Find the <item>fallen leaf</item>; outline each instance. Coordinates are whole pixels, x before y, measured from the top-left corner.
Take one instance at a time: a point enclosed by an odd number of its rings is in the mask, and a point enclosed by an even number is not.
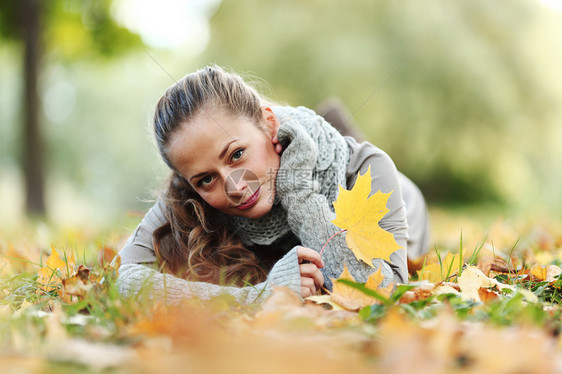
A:
[[[103,246],[98,252],[97,257],[97,263],[102,267],[104,267],[111,263],[117,254],[116,250],[112,248],[107,246]]]
[[[355,282],[355,280],[344,264],[344,268],[338,280],[333,280],[333,290],[331,294],[332,300],[346,309],[351,310],[358,310],[365,306],[381,302],[377,299],[368,295],[355,288],[337,281],[340,280],[349,280]],[[381,272],[381,267],[377,271],[370,275],[365,284],[365,287],[375,291],[387,298],[390,296],[394,287],[394,282],[392,282],[385,287],[381,287],[382,280],[384,279]]]
[[[553,282],[556,278],[556,277],[562,273],[562,269],[555,265],[549,265],[543,266],[537,263],[531,267],[530,272],[538,281],[544,281]]]
[[[6,257],[8,258],[8,262],[12,270],[16,273],[20,273],[28,271],[32,266],[32,261],[25,254],[18,250],[16,250],[12,244],[7,244],[7,250]]]
[[[72,254],[66,258],[66,262],[62,260],[57,250],[52,246],[51,255],[47,258],[46,265],[39,269],[37,281],[40,285],[40,288],[45,291],[50,291],[58,288],[63,278],[68,278],[75,265],[74,255]]]
[[[492,286],[490,279],[483,274],[482,271],[475,267],[469,266],[464,270],[462,274],[458,279],[458,283],[461,290],[461,296],[466,299],[473,299],[476,301],[480,301],[479,292],[478,292],[481,287],[487,287]]]
[[[445,280],[459,271],[459,254],[446,253],[448,254],[442,259],[441,263],[436,263],[426,264],[418,273],[418,279],[423,280],[427,280],[433,283],[436,283]]]
[[[482,271],[476,267],[472,266],[468,266],[463,272],[461,276],[458,279],[458,283],[461,290],[461,296],[466,299],[473,299],[476,301],[482,301],[480,297],[480,287],[491,287],[495,286],[501,290],[505,289],[516,290],[513,286],[508,285],[498,282],[497,280],[486,277]]]
[[[546,278],[546,267],[544,267],[538,263],[537,263],[533,265],[530,270],[530,274],[532,275],[540,281],[544,281]]]
[[[305,297],[305,301],[311,301],[315,303],[320,305],[325,304],[329,305],[332,309],[333,310],[345,310],[344,308],[332,300],[332,297],[329,295],[314,295],[306,298]]]
[[[347,230],[346,243],[358,259],[373,267],[372,259],[379,258],[390,261],[390,255],[395,251],[402,248],[395,240],[393,234],[380,228],[379,222],[389,210],[386,205],[392,191],[388,193],[382,193],[380,190],[371,196],[371,175],[370,166],[365,174],[359,175],[353,188],[349,191],[340,186],[337,199],[333,204],[337,218],[331,222],[341,228]]]
[[[81,265],[77,270],[75,275],[69,278],[62,279],[62,283],[63,295],[70,295],[79,297],[84,298],[94,285],[90,280],[90,270],[83,265]]]
[[[430,283],[426,283],[428,284],[423,284],[413,289],[406,291],[403,296],[399,299],[399,303],[409,303],[417,301],[424,300],[430,297],[433,293],[434,285]]]
[[[500,295],[495,291],[488,288],[486,288],[482,287],[478,289],[478,293],[480,300],[481,301],[485,303],[491,301],[493,301],[499,299]]]
[[[444,294],[449,294],[460,295],[460,290],[457,284],[457,288],[451,286],[447,284],[442,284],[437,286],[436,286],[433,292],[433,295],[437,295],[436,296]]]
[[[376,271],[369,276],[365,284],[366,288],[377,291],[381,295],[386,298],[389,298],[392,294],[395,284],[394,282],[390,282],[386,287],[381,287],[382,284],[385,278],[382,274],[382,270],[380,266]]]
[[[433,294],[436,296],[449,294],[460,295],[461,291],[461,288],[460,288],[458,283],[448,282],[438,282],[433,289]]]
[[[435,285],[435,289],[439,288],[440,287],[447,287],[451,288],[456,291],[459,292],[461,291],[459,286],[458,283],[451,282],[447,282],[443,281],[445,282],[440,282]]]

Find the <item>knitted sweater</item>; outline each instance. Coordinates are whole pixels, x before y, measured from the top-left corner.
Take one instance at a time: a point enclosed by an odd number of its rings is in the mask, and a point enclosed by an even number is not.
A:
[[[227,287],[199,282],[191,282],[158,272],[155,265],[156,259],[153,248],[152,239],[152,232],[165,222],[163,201],[159,199],[146,215],[120,253],[122,263],[118,280],[118,287],[123,294],[138,293],[143,287],[151,298],[165,298],[170,304],[187,297],[195,297],[206,299],[224,293],[232,295],[239,301],[244,303],[260,301],[269,295],[272,286],[286,286],[298,293],[301,285],[296,247],[280,248],[283,255],[271,269],[265,282],[253,286],[241,287]],[[364,173],[370,165],[372,172],[372,193],[380,189],[384,192],[394,190],[387,205],[390,211],[379,223],[380,227],[392,233],[399,245],[404,247],[391,255],[391,264],[376,258],[373,263],[377,269],[381,265],[386,284],[392,280],[403,282],[407,280],[406,248],[411,252],[423,252],[427,246],[428,231],[427,214],[423,197],[415,185],[397,171],[391,159],[381,150],[369,143],[358,144],[351,138],[345,137],[345,142],[349,152],[349,157],[345,171],[345,184],[348,189],[354,185],[358,172]],[[339,230],[329,222],[333,218],[329,203],[319,206],[315,203],[309,203],[311,195],[307,195],[295,204],[285,206],[287,213],[287,224],[302,244],[318,251],[334,230]],[[321,270],[325,277],[327,288],[331,288],[330,278],[337,278],[346,263],[356,280],[363,282],[374,269],[357,260],[346,246],[344,234],[333,238],[323,255],[325,267]],[[281,166],[290,162],[281,158]],[[272,244],[283,247],[283,243],[278,241]],[[408,214],[406,212],[404,200],[408,206]],[[317,191],[313,191],[314,197],[318,198]],[[296,157],[297,163],[302,161]]]

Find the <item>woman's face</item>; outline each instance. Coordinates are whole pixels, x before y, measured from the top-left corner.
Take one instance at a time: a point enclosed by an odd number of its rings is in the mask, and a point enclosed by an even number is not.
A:
[[[275,181],[280,162],[280,156],[275,150],[275,145],[272,140],[279,127],[279,122],[269,107],[262,107],[262,124],[256,124],[255,120],[243,117],[236,117],[223,111],[213,110],[202,111],[191,120],[180,127],[171,137],[168,148],[168,156],[173,166],[190,184],[197,193],[211,206],[228,215],[250,218],[260,218],[271,210],[275,196]]]

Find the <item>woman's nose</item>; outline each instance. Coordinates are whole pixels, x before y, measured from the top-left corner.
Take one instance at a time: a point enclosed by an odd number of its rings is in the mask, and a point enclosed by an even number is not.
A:
[[[245,192],[248,187],[248,181],[244,177],[244,170],[236,170],[226,177],[225,188],[227,194],[231,197],[242,197],[245,193]]]

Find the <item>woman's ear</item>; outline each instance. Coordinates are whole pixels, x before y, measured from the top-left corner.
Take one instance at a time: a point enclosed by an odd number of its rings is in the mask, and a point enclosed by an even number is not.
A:
[[[266,130],[268,131],[271,138],[273,138],[277,133],[279,129],[280,125],[280,123],[278,119],[271,108],[271,107],[267,106],[263,106],[261,107],[263,118],[264,116],[266,126]]]
[[[281,154],[282,150],[282,146],[279,141],[277,137],[277,133],[280,127],[280,123],[278,119],[275,115],[272,110],[269,106],[262,106],[262,113],[265,119],[266,127],[266,131],[268,131],[275,151],[277,154]]]

